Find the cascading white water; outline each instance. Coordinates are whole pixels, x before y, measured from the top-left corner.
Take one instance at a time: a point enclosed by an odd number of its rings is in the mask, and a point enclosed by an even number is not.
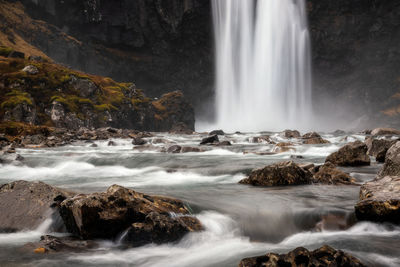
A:
[[[217,113],[216,126],[225,130],[259,131],[266,130],[281,130],[285,128],[292,128],[305,129],[311,114],[311,53],[306,11],[304,0],[212,0],[216,47],[216,109]]]

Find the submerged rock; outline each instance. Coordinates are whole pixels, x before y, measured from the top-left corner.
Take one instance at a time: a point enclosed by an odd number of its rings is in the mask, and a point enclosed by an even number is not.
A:
[[[400,176],[386,176],[386,177],[376,180],[368,182],[361,187],[360,192],[360,201],[356,204],[355,209],[356,216],[360,220],[364,220],[380,222],[390,222],[400,224]]]
[[[368,148],[367,145],[360,141],[355,141],[357,142],[350,143],[341,148],[336,152],[333,153],[327,157],[326,162],[330,162],[336,165],[341,166],[361,166],[370,165],[370,159],[367,153]]]
[[[189,211],[180,200],[164,197],[146,195],[114,184],[103,193],[96,193],[85,195],[80,195],[64,200],[60,205],[60,213],[66,226],[68,231],[84,239],[116,239],[122,232],[127,231],[127,242],[132,241],[133,245],[142,244],[152,242],[160,242],[175,241],[187,233],[193,231],[203,228],[197,218],[191,218],[193,224],[187,225],[184,216],[176,218],[172,213],[179,214],[188,215]]]
[[[248,184],[256,186],[277,186],[294,185],[311,184],[312,180],[312,176],[310,172],[300,167],[292,161],[288,161],[286,162],[282,162],[267,166],[263,168],[252,171],[248,178],[243,179],[238,183],[244,184]]]
[[[385,160],[386,154],[390,147],[395,144],[398,140],[395,140],[375,139],[371,138],[367,138],[365,142],[368,148],[367,154],[371,156],[375,157],[377,162],[384,162]]]
[[[170,146],[167,150],[168,153],[180,153],[182,148],[181,146],[177,145],[174,145]]]
[[[148,142],[143,139],[139,137],[133,137],[132,140],[132,144],[135,145],[144,145]]]
[[[331,184],[335,185],[342,184],[356,184],[356,180],[348,174],[334,167],[336,166],[329,162],[319,167],[318,171],[314,174],[314,183]]]
[[[257,267],[261,266],[278,267],[284,267],[288,266],[294,267],[299,266],[303,267],[324,266],[339,266],[358,267],[365,266],[360,260],[340,250],[336,250],[329,246],[326,245],[313,251],[310,251],[303,247],[299,247],[292,251],[286,254],[279,254],[271,253],[261,256],[243,259],[239,264],[239,267]]]
[[[272,144],[276,143],[272,141],[270,137],[271,136],[265,135],[261,135],[263,136],[258,136],[249,138],[249,142],[252,143],[262,143]]]
[[[389,148],[385,156],[385,162],[382,169],[379,173],[378,175],[379,177],[392,176],[400,176],[400,140],[393,145]]]
[[[25,244],[22,249],[24,251],[28,250],[32,252],[39,253],[59,253],[66,252],[81,253],[86,252],[90,249],[98,248],[98,244],[93,241],[87,240],[82,240],[78,238],[74,237],[67,236],[63,237],[57,237],[49,235],[45,235],[41,237],[39,242],[33,242]]]
[[[205,151],[201,149],[196,147],[182,147],[181,152],[182,153],[198,152],[203,152]]]
[[[204,145],[211,144],[219,143],[219,140],[218,135],[214,135],[207,137],[203,138],[200,144],[200,145]]]
[[[0,232],[10,232],[35,229],[48,218],[51,212],[51,208],[55,206],[60,201],[74,194],[41,182],[17,181],[5,184],[0,187]]]

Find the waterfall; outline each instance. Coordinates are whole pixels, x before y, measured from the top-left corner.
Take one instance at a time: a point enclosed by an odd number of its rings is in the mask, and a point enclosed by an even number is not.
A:
[[[212,0],[216,55],[216,123],[214,127],[234,131],[238,130],[247,131],[280,130],[287,128],[293,128],[304,129],[311,119],[311,52],[306,10],[304,0]]]

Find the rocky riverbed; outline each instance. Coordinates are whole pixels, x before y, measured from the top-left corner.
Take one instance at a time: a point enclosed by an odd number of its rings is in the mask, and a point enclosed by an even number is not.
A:
[[[110,128],[91,130],[82,128],[77,130],[57,129],[21,133],[17,136],[3,135],[0,169],[0,210],[2,215],[0,222],[0,257],[3,264],[46,266],[239,266],[257,266],[261,264],[305,263],[322,265],[347,263],[351,266],[398,266],[400,249],[398,242],[399,230],[399,171],[397,132],[382,129],[360,133],[300,133],[296,131],[228,134],[218,130],[211,133],[151,133]]]

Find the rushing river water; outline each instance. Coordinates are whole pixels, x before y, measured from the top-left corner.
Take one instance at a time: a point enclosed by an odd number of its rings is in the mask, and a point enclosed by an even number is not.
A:
[[[79,192],[103,191],[113,183],[129,187],[141,192],[173,196],[186,201],[206,229],[201,232],[188,234],[178,243],[159,245],[151,245],[130,249],[120,249],[116,243],[102,241],[100,248],[87,253],[71,254],[36,255],[21,253],[20,247],[27,242],[38,241],[40,236],[51,231],[49,219],[34,231],[5,234],[0,234],[0,266],[18,265],[35,266],[236,266],[241,258],[271,252],[285,253],[301,245],[312,250],[328,243],[334,248],[344,250],[358,257],[368,266],[400,266],[400,227],[366,222],[357,223],[346,229],[317,229],[316,224],[330,215],[339,220],[351,221],[355,204],[358,200],[359,186],[337,186],[315,185],[267,188],[242,185],[236,183],[253,169],[296,156],[295,162],[324,163],[325,157],[347,142],[365,139],[362,135],[339,136],[323,135],[332,143],[325,145],[297,145],[295,151],[272,155],[258,155],[250,152],[270,152],[273,145],[249,143],[249,138],[260,134],[232,134],[219,138],[234,143],[229,147],[208,147],[208,151],[199,153],[173,154],[133,150],[131,140],[114,140],[118,146],[107,146],[107,141],[96,141],[98,148],[83,142],[64,147],[43,149],[20,149],[16,152],[25,158],[21,164],[0,165],[0,184],[16,180],[40,181]],[[204,135],[181,135],[157,134],[157,136],[185,146],[197,146]],[[373,162],[370,167],[345,169],[360,182],[371,180],[381,166]],[[273,140],[284,141],[278,135],[272,133]]]

